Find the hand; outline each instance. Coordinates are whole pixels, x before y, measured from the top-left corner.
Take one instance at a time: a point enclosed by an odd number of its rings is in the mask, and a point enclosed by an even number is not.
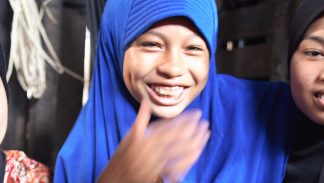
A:
[[[195,130],[191,135],[191,137],[184,141],[179,143],[179,145],[175,145],[179,150],[179,152],[173,154],[177,155],[170,159],[169,160],[168,164],[164,168],[163,172],[161,174],[166,181],[163,182],[165,183],[172,182],[181,182],[192,166],[198,159],[200,156],[208,140],[209,140],[210,134],[209,129],[208,131],[209,123],[207,121],[201,122],[197,126]],[[182,157],[176,157],[180,155]]]
[[[198,123],[202,114],[198,111],[194,111],[186,112],[173,119],[165,119],[159,120],[148,125],[151,115],[147,102],[142,101],[138,115],[132,128],[120,144],[117,150],[107,166],[99,178],[99,182],[128,182],[151,183],[157,176],[162,176],[172,181],[177,181],[184,176],[199,156],[209,137],[208,124],[207,122]]]

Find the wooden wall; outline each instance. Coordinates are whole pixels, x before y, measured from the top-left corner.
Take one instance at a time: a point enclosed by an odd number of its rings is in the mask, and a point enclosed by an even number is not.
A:
[[[286,69],[287,39],[289,24],[293,10],[297,3],[297,0],[224,0],[219,2],[219,18],[220,20],[218,42],[217,62],[218,72],[230,74],[243,78],[262,80],[281,80],[286,81]]]

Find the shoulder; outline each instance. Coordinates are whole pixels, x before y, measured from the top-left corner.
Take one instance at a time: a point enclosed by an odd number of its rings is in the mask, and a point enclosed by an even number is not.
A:
[[[6,158],[5,179],[4,183],[5,182],[34,182],[45,183],[50,182],[50,172],[48,168],[43,164],[35,160],[28,158],[24,152],[20,151],[12,150],[8,150],[10,151],[4,151]]]
[[[290,95],[290,91],[288,83],[278,81],[278,82],[265,81],[257,80],[250,80],[238,78],[228,75],[223,74],[219,74],[217,78],[220,91],[226,93],[230,92],[235,93],[238,95],[244,95],[245,97],[250,96],[254,98],[257,97],[263,97],[266,95],[283,95],[287,96]]]
[[[249,88],[247,87],[262,88],[267,88],[281,89],[288,90],[289,88],[289,87],[288,83],[282,82],[280,81],[274,82],[262,80],[253,80],[238,78],[230,75],[224,74],[218,74],[217,76],[219,84],[221,85],[225,85],[237,87],[242,87]]]

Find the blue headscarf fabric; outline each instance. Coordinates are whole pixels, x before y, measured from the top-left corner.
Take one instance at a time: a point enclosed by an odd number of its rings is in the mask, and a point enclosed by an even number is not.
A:
[[[99,33],[97,58],[88,102],[82,110],[74,127],[58,155],[54,176],[54,182],[60,183],[69,182],[94,182],[111,158],[135,119],[139,105],[128,92],[123,81],[122,73],[124,54],[130,43],[156,22],[167,18],[178,16],[185,17],[192,21],[206,41],[209,48],[211,57],[208,81],[204,90],[187,108],[200,108],[203,112],[203,118],[210,120],[211,137],[201,157],[182,182],[280,182],[283,176],[291,134],[289,121],[291,100],[287,86],[281,83],[274,84],[262,82],[254,82],[237,79],[229,76],[216,74],[215,52],[216,48],[218,24],[216,4],[214,0],[109,0],[106,4]]]

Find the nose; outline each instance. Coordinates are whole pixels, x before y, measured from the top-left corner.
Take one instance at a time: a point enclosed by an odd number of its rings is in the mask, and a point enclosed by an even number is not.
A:
[[[178,77],[184,74],[186,70],[186,67],[185,62],[181,55],[181,54],[174,50],[173,51],[165,52],[165,54],[162,61],[158,67],[157,68],[158,73],[168,78]]]
[[[322,82],[324,82],[324,66],[322,66],[322,68],[318,77],[318,79]]]

